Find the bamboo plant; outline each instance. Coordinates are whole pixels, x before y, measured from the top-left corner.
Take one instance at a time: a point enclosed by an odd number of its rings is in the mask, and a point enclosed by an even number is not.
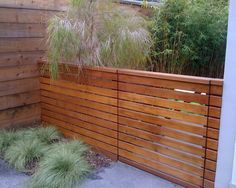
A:
[[[160,7],[156,7],[153,19],[153,24],[151,28],[154,44],[152,55],[152,70],[156,71],[181,74],[187,74],[201,76],[218,77],[223,78],[227,31],[228,1],[226,0],[164,0]]]
[[[152,44],[150,35],[147,28],[147,23],[145,19],[139,15],[132,12],[125,11],[114,3],[108,0],[71,0],[68,10],[63,14],[55,16],[50,20],[48,28],[48,51],[49,71],[52,78],[57,78],[58,76],[60,62],[70,62],[75,64],[79,67],[90,66],[107,66],[129,68],[137,69],[138,68],[144,68],[149,55],[150,49]]]

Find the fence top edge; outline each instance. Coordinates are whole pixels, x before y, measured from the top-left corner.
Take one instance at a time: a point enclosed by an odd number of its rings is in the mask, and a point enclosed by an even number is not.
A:
[[[101,71],[111,73],[117,73],[117,69],[113,68],[105,67],[85,67],[84,69],[97,71]],[[60,63],[61,65],[65,65],[70,67],[73,68],[78,68],[78,66],[74,64],[70,63]],[[44,64],[48,64],[49,63],[45,60],[38,60],[38,64],[40,65]]]
[[[151,78],[156,78],[166,80],[177,81],[191,83],[202,84],[209,85],[211,82],[211,85],[223,86],[223,79],[210,78],[206,77],[201,77],[185,75],[172,74],[166,73],[154,72],[137,70],[125,69],[116,68],[106,67],[87,67],[84,69],[99,71],[107,72],[112,73],[116,73],[126,75]],[[70,63],[60,63],[63,65],[67,65],[73,68],[77,68],[77,65]],[[41,64],[47,64],[47,61],[45,60],[39,60],[38,63]]]
[[[157,72],[143,71],[136,70],[122,69],[118,69],[118,73],[121,74],[135,76],[152,78],[156,78],[168,80],[186,82],[190,83],[205,84],[210,84],[210,82],[215,85],[222,85],[223,81],[222,79],[218,79],[205,77],[201,77],[185,75],[174,74]]]
[[[223,84],[224,80],[222,79],[211,79],[211,85],[222,86],[223,86]]]

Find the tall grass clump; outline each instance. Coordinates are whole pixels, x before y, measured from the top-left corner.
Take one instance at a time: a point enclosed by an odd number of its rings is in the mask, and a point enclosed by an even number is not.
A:
[[[16,141],[20,139],[18,138],[21,138],[21,134],[13,132],[14,131],[8,131],[4,130],[0,132],[0,153],[3,155],[8,148]]]
[[[25,130],[22,131],[26,139],[31,139],[29,140],[37,139],[41,142],[48,145],[54,142],[59,140],[61,138],[61,134],[55,127],[49,126],[51,127],[42,127],[32,128]]]
[[[56,141],[60,140],[61,135],[56,128],[52,127],[39,127],[35,128],[22,129],[17,131],[2,131],[0,134],[0,151],[3,157],[9,164],[15,168],[20,171],[28,171],[31,166],[29,165],[33,165],[40,160],[40,159],[47,150],[50,145]]]
[[[153,24],[151,28],[154,44],[152,56],[152,70],[157,71],[172,73],[185,74],[214,77],[223,77],[226,44],[227,28],[228,6],[228,2],[221,0],[164,0],[162,5],[157,8],[153,20]]]
[[[89,149],[90,148],[81,141],[75,140],[70,141],[72,140],[64,142],[60,142],[51,146],[47,153],[48,154],[56,152],[61,149],[66,150],[72,153],[77,155],[78,156],[83,156]]]
[[[95,0],[91,1],[83,0],[71,0],[69,10],[65,13],[54,17],[50,20],[48,28],[48,49],[49,71],[52,77],[53,78],[57,78],[59,70],[59,63],[62,61],[68,61],[78,65],[79,67],[88,66],[107,66],[133,68],[145,68],[145,64],[149,56],[150,49],[152,44],[151,37],[147,28],[147,21],[139,15],[132,12],[128,12],[121,9],[116,5],[112,4],[111,0]]]
[[[43,156],[47,149],[47,148],[41,141],[37,139],[29,140],[24,139],[20,139],[9,147],[6,151],[4,157],[5,160],[8,161],[9,164],[15,168],[20,171],[26,172],[29,170],[31,163],[39,161],[42,156]]]
[[[76,183],[80,183],[90,172],[92,170],[86,158],[86,154],[89,149],[83,142],[74,140],[68,141],[61,139],[61,134],[53,127],[40,127],[36,128],[23,129],[13,132],[2,131],[0,134],[0,151],[6,161],[17,170],[26,173],[34,174],[26,185],[30,188],[72,188]]]
[[[72,188],[75,184],[79,182],[86,177],[90,171],[90,167],[87,161],[84,159],[83,154],[87,149],[84,145],[77,141],[65,143],[60,144],[60,143],[56,144],[39,163],[39,168],[30,181],[28,185],[29,188],[45,188],[43,187],[52,188]]]

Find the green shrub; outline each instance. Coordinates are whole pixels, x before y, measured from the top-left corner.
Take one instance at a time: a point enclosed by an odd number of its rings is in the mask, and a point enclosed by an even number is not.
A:
[[[157,9],[153,20],[153,24],[151,29],[154,42],[155,43],[153,51],[153,70],[172,73],[187,74],[215,77],[223,77],[225,51],[226,45],[227,27],[228,5],[227,1],[219,0],[165,0],[163,4]]]
[[[32,163],[39,161],[39,160],[44,154],[47,151],[48,147],[39,140],[36,138],[31,140],[29,139],[20,139],[9,147],[6,151],[4,157],[5,160],[8,161],[9,164],[17,169],[17,170],[25,172],[25,171],[30,170],[26,168]]]
[[[40,162],[38,171],[34,174],[28,185],[29,188],[45,188],[43,187],[52,188],[71,188],[75,184],[81,181],[90,171],[90,167],[86,160],[83,158],[82,154],[85,150],[83,145],[78,142],[76,147],[76,142],[71,142],[73,143],[59,144],[50,150],[47,154]],[[78,148],[82,153],[78,152]]]
[[[20,140],[18,139],[22,137],[21,136],[19,133],[16,133],[12,131],[4,131],[6,130],[0,132],[0,153],[4,154],[4,153],[16,140]]]

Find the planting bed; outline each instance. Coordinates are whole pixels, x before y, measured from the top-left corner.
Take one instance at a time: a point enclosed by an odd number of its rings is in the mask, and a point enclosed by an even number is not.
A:
[[[31,128],[14,131],[0,131],[0,149],[1,159],[8,163],[8,166],[14,167],[17,171],[25,173],[27,175],[31,175],[25,186],[29,188],[34,188],[45,187],[51,188],[55,187],[60,188],[68,188],[72,187],[76,184],[79,183],[93,171],[95,172],[104,167],[108,167],[112,161],[108,158],[101,154],[88,148],[85,144],[80,141],[64,139],[61,135],[55,128],[51,127],[42,128],[38,127],[39,128]]]

